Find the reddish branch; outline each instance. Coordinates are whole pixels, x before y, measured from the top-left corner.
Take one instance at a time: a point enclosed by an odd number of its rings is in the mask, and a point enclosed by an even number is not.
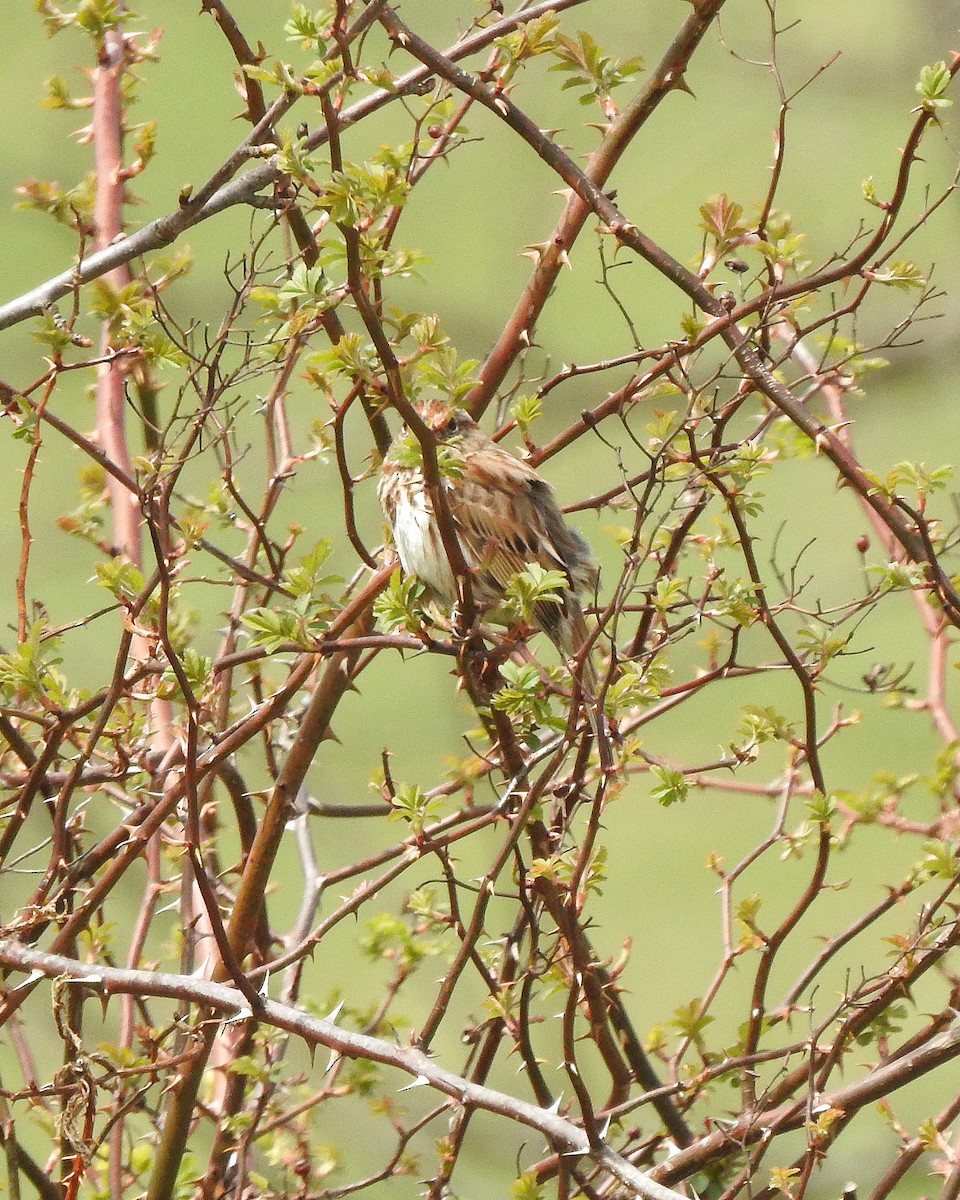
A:
[[[102,39],[94,81],[92,136],[96,182],[94,217],[96,250],[103,252],[120,239],[123,231],[124,183],[123,156],[124,117],[121,99],[121,89],[127,54],[125,36],[120,30],[110,30]],[[97,369],[97,428],[100,445],[106,457],[128,478],[132,475],[125,428],[125,375],[121,363],[112,353],[110,323],[104,320],[101,334],[101,357]],[[117,476],[111,472],[107,479],[114,520],[114,537],[118,552],[130,562],[139,565],[141,561],[139,498],[136,488],[119,487]],[[127,263],[119,263],[105,274],[105,281],[115,294],[130,283],[131,275]]]
[[[534,270],[494,346],[479,370],[477,383],[465,399],[465,405],[478,415],[490,404],[512,365],[530,342],[531,332],[584,225],[593,209],[575,190],[567,200],[560,220],[538,249]],[[723,6],[725,0],[704,0],[696,4],[643,86],[605,132],[599,147],[592,153],[583,174],[596,188],[601,189],[632,141],[665,97],[674,91],[686,91],[685,72],[693,54]]]
[[[719,336],[730,348],[748,380],[814,442],[822,454],[832,461],[842,479],[874,510],[912,561],[923,564],[952,624],[960,626],[960,601],[949,579],[927,551],[922,533],[901,507],[881,494],[867,473],[833,430],[807,409],[774,374],[739,323],[757,312],[765,312],[791,298],[858,274],[884,244],[904,202],[911,169],[923,134],[935,119],[935,111],[921,107],[905,145],[895,187],[878,228],[856,255],[834,266],[763,292],[738,306],[731,298],[716,297],[698,277],[642,232],[574,161],[503,93],[478,79],[415,34],[388,5],[380,18],[398,44],[458,89],[481,103],[518,134],[604,223],[613,237],[640,256],[696,303],[701,311],[713,318],[700,337],[702,343]],[[960,54],[950,64],[951,75],[960,70]]]
[[[73,293],[76,288],[146,255],[175,243],[189,228],[236,205],[255,203],[259,194],[277,182],[282,172],[275,156],[245,172],[241,178],[234,180],[237,171],[247,163],[263,135],[298,98],[294,92],[282,94],[234,151],[201,187],[184,196],[178,208],[152,221],[114,245],[83,258],[73,267],[0,308],[0,331],[46,311],[62,297]],[[447,53],[454,60],[465,58],[491,44],[493,40],[546,11],[560,11],[582,4],[587,0],[545,0],[478,30],[454,44]],[[420,66],[393,81],[389,89],[379,89],[339,114],[342,127],[353,126],[383,107],[419,90],[432,72]],[[304,149],[312,152],[326,143],[326,130],[322,127],[305,139]],[[378,13],[378,5],[369,4],[353,28],[363,29]],[[343,81],[337,72],[315,92],[331,91]],[[339,57],[339,47],[330,49],[331,56]]]
[[[496,703],[509,642],[473,630],[469,576],[446,505],[435,447],[410,403],[383,282],[366,271],[364,235],[390,245],[404,208],[396,203],[371,229],[341,223],[346,279],[333,303],[284,342],[262,408],[266,474],[260,501],[247,500],[228,392],[252,378],[250,343],[237,374],[219,373],[263,265],[253,249],[220,332],[200,355],[157,298],[156,316],[190,360],[189,380],[159,441],[163,471],[135,478],[125,443],[123,381],[131,361],[104,341],[97,356],[99,445],[78,432],[46,405],[64,365],[56,363],[22,397],[37,423],[21,500],[22,560],[16,587],[21,638],[27,629],[30,475],[42,429],[55,429],[106,471],[117,520],[116,549],[138,563],[141,508],[149,527],[155,568],[137,596],[118,599],[124,622],[108,687],[63,705],[16,696],[0,717],[17,768],[2,779],[20,792],[4,811],[0,863],[8,862],[28,821],[48,819],[49,856],[16,920],[19,940],[0,940],[0,964],[32,974],[3,993],[0,1021],[10,1020],[42,978],[67,976],[62,1039],[76,1050],[82,995],[125,996],[120,1042],[128,1051],[155,1038],[145,999],[159,996],[195,1006],[185,1052],[157,1055],[155,1043],[128,1075],[163,1078],[161,1133],[147,1195],[153,1200],[172,1194],[199,1113],[218,1124],[202,1188],[217,1192],[233,1154],[245,1167],[258,1139],[333,1095],[338,1064],[306,1101],[275,1111],[276,1092],[226,1068],[271,1029],[406,1073],[445,1098],[418,1122],[392,1116],[396,1165],[414,1130],[453,1116],[430,1195],[448,1187],[475,1110],[485,1109],[541,1132],[552,1148],[538,1172],[594,1196],[614,1180],[650,1200],[676,1200],[657,1180],[676,1182],[736,1160],[727,1196],[750,1184],[774,1136],[805,1127],[809,1145],[796,1161],[801,1193],[822,1153],[864,1107],[953,1060],[960,1049],[952,1008],[921,1021],[898,1048],[876,1033],[877,1068],[851,1060],[850,1049],[888,1019],[894,1004],[956,945],[949,881],[889,969],[845,995],[807,1039],[770,1047],[828,963],[920,885],[914,872],[825,945],[773,1006],[771,973],[824,887],[833,832],[824,821],[807,839],[815,854],[802,889],[772,931],[751,923],[752,945],[734,940],[733,888],[760,857],[783,842],[791,800],[828,789],[820,751],[846,719],[818,726],[818,669],[787,634],[783,616],[800,610],[794,588],[779,606],[754,554],[751,526],[725,471],[744,440],[732,421],[759,394],[805,432],[855,494],[886,545],[923,564],[942,611],[919,599],[932,649],[927,706],[945,740],[955,731],[945,698],[946,621],[960,624],[958,602],[923,510],[882,494],[861,466],[844,426],[842,396],[791,341],[787,349],[831,406],[829,426],[811,413],[770,352],[784,304],[806,291],[859,277],[856,297],[833,317],[858,310],[893,239],[930,111],[917,114],[877,229],[852,253],[788,285],[772,269],[762,290],[741,303],[720,295],[634,226],[603,190],[613,167],[663,97],[684,87],[684,71],[723,0],[698,0],[646,85],[611,124],[583,170],[490,79],[500,51],[475,75],[456,63],[527,21],[581,0],[532,5],[437,52],[379,0],[347,24],[348,4],[335,5],[327,61],[341,67],[312,89],[324,120],[301,139],[305,151],[328,145],[332,171],[345,168],[341,137],[353,125],[437,75],[465,96],[445,119],[431,153],[409,152],[407,184],[443,158],[459,117],[477,102],[497,114],[573,191],[469,399],[482,409],[514,366],[568,252],[591,214],[695,303],[710,320],[689,342],[560,372],[540,394],[581,372],[634,364],[641,373],[533,456],[538,462],[632,405],[657,381],[674,385],[692,406],[675,439],[580,507],[632,506],[621,576],[597,624],[614,649],[607,684],[618,687],[617,632],[630,619],[626,666],[641,684],[657,653],[709,620],[716,576],[688,583],[679,602],[658,608],[657,589],[674,583],[711,496],[722,497],[751,588],[750,610],[778,648],[776,664],[740,663],[741,629],[733,627],[708,663],[622,715],[623,775],[670,767],[698,784],[722,769],[742,794],[780,796],[774,831],[722,876],[723,959],[694,1016],[707,1018],[723,983],[754,956],[741,1052],[719,1064],[688,1027],[661,1070],[634,1029],[615,967],[593,949],[588,898],[607,807],[622,781],[597,765],[575,701],[553,731],[523,732]],[[323,870],[300,840],[306,895],[294,928],[282,936],[271,926],[267,900],[287,825],[343,698],[382,650],[425,650],[454,660],[490,747],[425,799],[459,797],[459,808]],[[361,325],[378,362],[351,377],[335,407],[334,433],[348,538],[365,566],[304,639],[238,649],[243,614],[298,599],[288,574],[296,536],[275,531],[280,496],[301,462],[285,395],[314,336],[340,342],[350,322]],[[236,203],[262,203],[284,217],[305,263],[318,262],[326,209],[313,229],[274,157],[231,182],[301,96],[293,87],[268,108],[256,81],[247,81],[249,135],[203,186],[170,215],[123,239],[121,74],[126,44],[119,32],[104,38],[94,96],[98,249],[78,267],[0,311],[1,329],[108,271],[112,288],[125,286],[129,260]],[[356,1034],[269,999],[268,981],[284,971],[283,996],[298,996],[305,960],[397,880],[423,865],[446,893],[447,912],[435,920],[457,943],[411,1048],[375,1034],[413,970],[398,960],[366,1031]],[[366,548],[357,524],[345,415],[357,400],[384,452],[384,402],[405,418],[419,440],[449,555],[465,584],[454,635],[372,632],[372,603],[391,573]],[[709,685],[786,666],[801,690],[804,732],[784,739],[788,773],[778,786],[743,783],[734,773],[748,756],[736,746],[698,766],[681,765],[630,739]],[[174,594],[197,546],[228,570],[229,624],[209,669],[194,672],[179,644]],[[196,977],[188,945],[178,974],[138,970],[165,887],[163,839],[186,851],[180,880],[183,933],[207,939],[219,958],[212,981]],[[212,444],[231,519],[247,540],[235,555],[185,531],[187,468]],[[150,875],[123,968],[81,962],[75,943],[118,903],[118,887],[146,851]],[[421,65],[349,108],[341,103],[359,68],[360,38],[377,20]],[[725,344],[739,385],[703,437],[684,360],[712,342]],[[495,1013],[471,1024],[464,1070],[451,1074],[428,1055],[472,984]],[[558,1038],[573,1106],[556,1112],[537,1025],[547,984],[560,990]],[[149,711],[149,689],[165,671],[183,708],[176,735],[150,747],[134,716]],[[726,1126],[697,1124],[709,1083],[742,1071],[742,1111]],[[385,753],[382,804],[314,805],[314,814],[387,818],[400,809]],[[95,788],[124,805],[124,817],[109,831],[79,821],[82,790]],[[610,1149],[608,1121],[652,1104],[658,1119],[646,1135],[614,1127],[635,1161]],[[260,61],[221,0],[205,0],[242,67]],[[661,541],[651,526],[674,466],[691,472]],[[487,1086],[512,1052],[535,1105]],[[950,834],[948,794],[938,821],[925,824],[885,811],[877,822],[912,833]],[[483,835],[494,845],[483,868],[465,880],[457,853]],[[110,1187],[124,1188],[122,1110],[111,1134]],[[200,1100],[201,1077],[212,1064],[226,1079],[212,1107]],[[500,772],[509,780],[491,804],[474,804],[473,788]],[[495,954],[481,947],[505,903],[513,914]],[[785,103],[781,88],[781,124],[763,224],[782,168]],[[316,918],[320,893],[350,881],[353,889]],[[915,1141],[885,1177],[889,1188],[923,1149]],[[261,738],[260,784],[251,785],[243,760]],[[294,655],[293,667],[271,688],[270,656]],[[240,864],[227,864],[223,827],[238,834]],[[79,1188],[83,1160],[73,1147],[65,1186]],[[829,1132],[810,1129],[823,1106],[837,1110]],[[541,698],[557,699],[556,681],[543,671]],[[240,670],[252,705],[237,714]],[[232,1126],[245,1107],[253,1122],[242,1136]],[[18,1153],[0,1104],[0,1137]],[[773,1064],[767,1090],[758,1085],[760,1064]],[[262,1060],[274,1067],[282,1051],[271,1043]],[[956,1112],[947,1104],[936,1125],[944,1130]],[[54,928],[47,953],[31,946]],[[843,834],[859,820],[848,805]],[[141,1099],[132,1081],[122,1104]],[[636,1165],[661,1160],[648,1176]]]

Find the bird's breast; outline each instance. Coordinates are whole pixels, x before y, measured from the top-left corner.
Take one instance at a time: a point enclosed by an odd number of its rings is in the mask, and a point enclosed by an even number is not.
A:
[[[393,515],[393,533],[399,557],[405,573],[415,575],[447,603],[453,603],[457,595],[456,581],[443,546],[439,526],[429,505],[424,487],[400,488]]]

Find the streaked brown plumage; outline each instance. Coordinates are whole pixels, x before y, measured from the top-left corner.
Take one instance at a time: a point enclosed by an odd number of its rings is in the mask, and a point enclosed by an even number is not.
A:
[[[561,603],[542,603],[535,608],[536,625],[544,630],[565,656],[574,655],[588,636],[578,594],[594,590],[598,573],[585,540],[566,524],[551,487],[537,472],[492,441],[466,412],[435,400],[418,403],[417,411],[440,444],[450,444],[457,456],[457,469],[442,479],[451,516],[465,562],[470,569],[473,601],[483,610],[496,607],[509,580],[530,563],[565,573],[570,585],[560,593]],[[406,573],[416,575],[443,605],[452,607],[457,599],[456,579],[443,545],[440,530],[424,486],[421,467],[409,463],[401,448],[411,435],[403,433],[395,442],[383,465],[377,496],[392,527],[401,565]]]

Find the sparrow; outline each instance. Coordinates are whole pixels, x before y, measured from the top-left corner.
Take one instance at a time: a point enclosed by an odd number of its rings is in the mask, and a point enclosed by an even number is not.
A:
[[[566,658],[579,652],[588,635],[579,595],[595,591],[598,571],[586,541],[566,523],[551,486],[532,468],[489,438],[466,411],[435,399],[417,402],[416,411],[433,435],[441,454],[441,481],[456,537],[470,574],[471,594],[479,610],[495,610],[509,581],[531,563],[564,573],[567,583],[554,600],[537,603],[533,611],[535,627],[544,631]],[[377,497],[390,524],[403,572],[417,577],[436,600],[449,609],[458,601],[457,581],[442,541],[440,525],[426,489],[416,439],[406,430],[396,438],[383,462]]]

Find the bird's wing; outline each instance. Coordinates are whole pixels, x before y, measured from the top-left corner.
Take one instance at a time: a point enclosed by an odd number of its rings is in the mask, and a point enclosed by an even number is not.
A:
[[[545,520],[545,505],[555,507],[550,486],[529,467],[505,452],[488,449],[484,454],[465,458],[463,476],[448,492],[451,510],[467,560],[474,569],[489,573],[500,589],[529,562],[537,563],[547,569],[558,569],[569,573],[566,562]]]

